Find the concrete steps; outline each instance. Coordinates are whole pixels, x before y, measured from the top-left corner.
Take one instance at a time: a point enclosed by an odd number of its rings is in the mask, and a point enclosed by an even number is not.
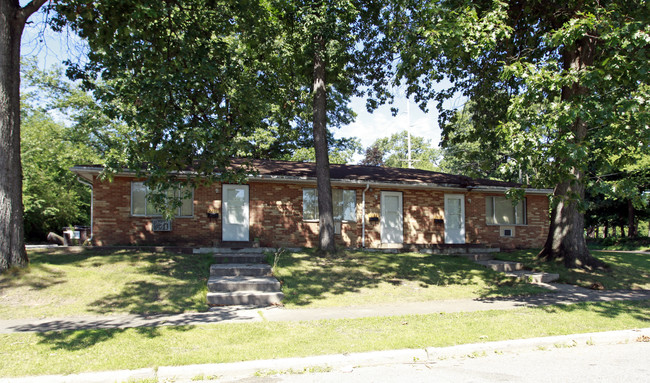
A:
[[[553,282],[559,279],[559,274],[553,273],[535,272],[533,271],[523,270],[507,272],[506,273],[507,276],[514,277],[520,280],[526,281],[530,283],[548,283]]]
[[[267,306],[275,304],[280,304],[285,294],[278,292],[241,291],[240,291],[235,292],[208,292],[207,297],[208,305],[221,306],[235,305],[252,306]]]
[[[214,255],[215,262],[218,264],[236,264],[257,263],[261,263],[265,262],[265,255],[261,253],[255,253],[250,252],[246,253],[218,253]]]
[[[272,274],[271,266],[264,263],[266,256],[258,249],[246,249],[241,251],[224,251],[214,252],[215,262],[210,268],[210,277],[207,284],[208,286],[207,301],[209,305],[216,306],[234,305],[265,306],[281,303],[284,295],[281,291],[281,284]]]
[[[214,276],[209,278],[208,283],[208,290],[211,291],[226,292],[249,291],[272,292],[280,291],[281,286],[278,280],[271,276]]]
[[[498,272],[503,272],[506,276],[513,277],[531,283],[548,283],[553,282],[559,279],[559,274],[551,273],[537,272],[528,270],[524,270],[524,266],[521,262],[494,260],[492,255],[488,253],[479,253],[477,254],[454,254],[457,256],[462,256],[474,261],[479,264]]]
[[[506,261],[494,260],[488,260],[486,261],[475,261],[479,264],[498,272],[508,272],[512,271],[523,270],[524,264],[517,262]]]
[[[270,276],[272,272],[270,265],[262,263],[250,263],[246,264],[242,263],[227,263],[225,264],[213,264],[210,268],[210,276]]]

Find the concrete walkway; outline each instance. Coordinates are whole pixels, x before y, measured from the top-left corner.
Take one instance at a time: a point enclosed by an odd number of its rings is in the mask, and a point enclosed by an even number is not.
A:
[[[124,328],[212,324],[222,323],[268,321],[297,321],[424,314],[514,309],[524,307],[536,307],[557,304],[573,304],[581,302],[600,302],[650,299],[650,290],[611,290],[599,291],[586,289],[570,285],[553,284],[544,285],[555,292],[532,296],[501,298],[467,299],[357,306],[308,309],[287,309],[280,307],[257,308],[245,307],[216,307],[207,312],[170,315],[149,315],[81,316],[77,317],[30,319],[0,320],[0,333],[59,331],[63,330]]]

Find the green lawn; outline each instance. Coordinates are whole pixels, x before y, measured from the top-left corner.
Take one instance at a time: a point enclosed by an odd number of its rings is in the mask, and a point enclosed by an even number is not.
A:
[[[0,275],[0,319],[33,318],[130,313],[149,314],[207,310],[206,298],[207,282],[212,256],[207,254],[197,255],[141,252],[126,250],[110,251],[93,249],[74,254],[66,249],[44,251],[29,251],[31,265],[24,270],[14,269]],[[522,283],[477,265],[463,258],[415,253],[389,254],[374,252],[348,252],[342,258],[330,259],[320,258],[309,252],[283,253],[276,268],[276,274],[282,282],[286,305],[291,308],[360,305],[366,304],[529,294],[543,292],[541,288]]]
[[[206,301],[207,280],[212,259],[211,255],[191,255],[141,252],[121,250],[108,252],[95,250],[87,250],[76,254],[64,249],[52,251],[29,251],[30,263],[28,268],[10,270],[0,275],[0,319],[55,317],[83,315],[97,315],[121,313],[175,313],[187,311],[204,311],[208,309]]]
[[[402,253],[396,254],[376,252],[348,251],[340,258],[323,258],[314,255],[311,250],[297,253],[285,253],[281,255],[273,272],[282,283],[285,298],[282,302],[289,308],[342,306],[397,302],[410,302],[436,300],[520,295],[548,292],[547,290],[518,281],[478,265],[464,258],[445,255],[431,255],[416,253]],[[273,258],[269,257],[269,263],[273,263]]]
[[[630,253],[596,252],[591,253],[596,257],[604,261],[610,266],[610,270],[599,270],[589,271],[577,269],[566,269],[561,263],[547,262],[541,262],[535,258],[539,250],[524,250],[506,253],[500,253],[496,255],[497,259],[518,261],[525,264],[526,268],[547,272],[560,274],[560,282],[587,287],[598,281],[607,289],[650,289],[650,253]]]
[[[625,237],[621,238],[609,237],[604,239],[590,240],[588,243],[590,249],[603,250],[612,250],[635,251],[639,251],[650,252],[650,237],[645,237],[629,238]]]
[[[0,377],[48,374],[67,374],[92,371],[225,362],[407,348],[421,349],[432,346],[444,346],[502,340],[624,329],[642,328],[650,326],[650,301],[634,302],[609,302],[499,311],[423,315],[295,322],[268,322],[171,327],[51,332],[36,334],[0,334]]]

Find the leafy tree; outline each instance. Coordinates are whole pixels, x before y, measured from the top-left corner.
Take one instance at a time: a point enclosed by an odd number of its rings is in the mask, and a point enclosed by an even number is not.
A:
[[[620,167],[634,160],[638,153],[648,151],[650,136],[647,102],[650,88],[647,82],[650,63],[648,53],[650,6],[644,1],[522,1],[516,2],[447,0],[418,2],[396,1],[392,4],[390,19],[383,31],[401,44],[397,47],[401,61],[385,70],[408,84],[408,89],[417,102],[437,99],[443,128],[450,129],[452,125],[446,124],[456,111],[444,108],[444,101],[460,93],[472,101],[472,121],[477,134],[484,141],[507,147],[511,160],[507,165],[517,169],[539,169],[539,175],[532,183],[537,186],[554,185],[549,235],[539,258],[563,260],[566,267],[590,267],[603,265],[589,254],[584,236],[584,194],[588,164],[593,163],[600,169],[612,159],[610,154],[617,153],[616,166]],[[453,84],[450,88],[439,91],[430,84],[448,78]]]
[[[505,181],[530,183],[530,179],[535,179],[536,175],[535,169],[517,169],[509,164],[512,160],[505,142],[494,142],[482,139],[479,134],[479,130],[474,127],[472,108],[473,104],[470,100],[446,122],[447,126],[443,129],[444,133],[441,143],[442,160],[440,162],[440,169],[445,172],[455,174],[461,174],[475,178],[499,179]]]
[[[378,19],[379,3],[348,0],[312,2],[200,0],[186,2],[134,1],[88,3],[84,0],[71,0],[57,5],[56,26],[69,25],[88,41],[90,48],[89,63],[84,66],[72,65],[69,72],[76,78],[87,80],[100,76],[109,87],[94,94],[107,105],[114,106],[108,112],[109,117],[120,117],[133,131],[129,136],[123,161],[107,159],[107,165],[114,170],[125,165],[149,177],[149,183],[164,187],[176,181],[173,170],[183,170],[191,163],[198,177],[183,182],[222,180],[238,181],[249,169],[228,167],[230,158],[250,154],[256,156],[283,156],[302,146],[309,128],[316,159],[320,225],[320,248],[328,253],[334,250],[334,234],[328,154],[328,127],[351,121],[353,113],[346,105],[364,81],[360,73],[376,63],[361,59],[358,50],[364,40],[378,37],[371,21]],[[212,171],[216,168],[225,169],[217,175]]]
[[[337,140],[337,145],[330,148],[328,155],[330,163],[335,164],[346,164],[351,162],[355,154],[360,152],[361,146],[359,139],[355,138],[351,138],[349,139],[343,139]],[[314,162],[316,160],[314,147],[310,148],[305,147],[303,148],[299,148],[295,150],[289,159],[293,161]]]
[[[62,69],[56,68],[43,72],[37,67],[36,60],[23,60],[21,73],[23,78],[21,117],[22,122],[21,135],[21,149],[23,172],[23,194],[25,237],[31,240],[43,241],[49,231],[59,232],[63,226],[89,223],[89,213],[90,195],[88,187],[79,183],[69,168],[80,163],[98,163],[106,141],[106,133],[113,125],[102,115],[93,99],[76,85],[65,81]],[[57,121],[51,116],[58,116]]]
[[[595,226],[599,225],[628,227],[628,237],[634,237],[638,236],[638,221],[650,219],[650,207],[647,196],[650,189],[650,154],[638,158],[631,164],[626,166],[622,169],[612,169],[593,176],[587,190],[589,205],[585,219],[588,225]],[[612,158],[618,156],[614,154]]]
[[[384,159],[383,161],[384,154],[377,144],[376,141],[374,144],[368,147],[365,151],[364,158],[360,161],[359,165],[372,166],[384,166]]]
[[[24,234],[22,196],[22,171],[20,153],[20,50],[22,33],[28,18],[44,4],[47,0],[34,0],[21,7],[19,0],[6,1],[2,0],[0,4],[0,182],[0,272],[12,266],[23,266],[27,264],[28,260],[24,245]]]
[[[407,131],[401,131],[390,136],[378,139],[374,144],[369,147],[366,151],[371,157],[366,159],[371,163],[376,153],[381,153],[381,161],[375,161],[384,166],[403,168],[409,167],[408,158],[408,135]],[[430,140],[417,136],[411,136],[411,161],[414,168],[426,170],[438,170],[437,164],[439,160],[440,154],[439,150],[432,145]]]

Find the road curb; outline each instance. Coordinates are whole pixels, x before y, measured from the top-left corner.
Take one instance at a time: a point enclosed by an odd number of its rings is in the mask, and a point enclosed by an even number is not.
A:
[[[425,349],[406,349],[292,358],[250,361],[230,363],[160,367],[156,370],[152,368],[63,375],[36,376],[19,378],[0,378],[0,383],[25,383],[29,382],[42,383],[82,383],[126,382],[148,379],[157,379],[162,382],[169,381],[187,381],[194,380],[198,377],[218,377],[222,379],[240,379],[250,377],[257,373],[277,373],[308,370],[312,368],[324,368],[343,371],[351,371],[356,367],[366,367],[390,364],[434,363],[441,359],[485,356],[492,354],[512,353],[559,348],[612,344],[631,343],[642,337],[650,337],[650,328],[565,335],[470,344],[446,347],[429,347]]]

